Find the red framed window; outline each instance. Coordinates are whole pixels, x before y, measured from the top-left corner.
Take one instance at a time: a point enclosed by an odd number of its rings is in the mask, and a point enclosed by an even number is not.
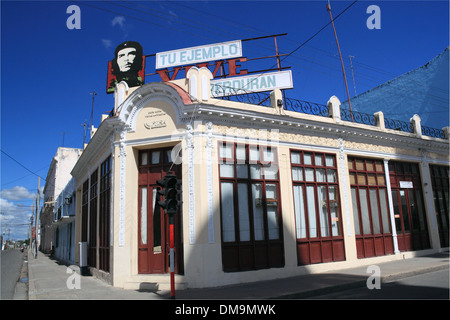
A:
[[[430,248],[428,229],[425,212],[425,206],[423,197],[421,177],[418,163],[391,161],[389,163],[389,171],[391,186],[393,205],[398,247],[400,251],[420,250]]]
[[[284,266],[284,252],[281,217],[281,209],[278,170],[278,155],[275,147],[219,142],[219,162],[222,253],[223,270],[227,272],[235,271],[252,270]]]
[[[83,183],[82,190],[82,216],[81,221],[82,225],[81,240],[83,242],[87,242],[88,240],[88,227],[89,205],[89,179],[88,179]]]
[[[296,225],[297,253],[298,265],[345,260],[344,244],[343,240],[337,169],[335,155],[323,153],[291,149],[290,154],[292,175],[294,206]]]
[[[99,269],[104,271],[109,272],[110,244],[110,216],[111,186],[111,157],[109,157],[100,165],[100,177],[99,200]]]
[[[378,159],[369,159],[349,157],[348,162],[352,201],[358,258],[364,258],[390,254],[394,254],[391,224],[389,210],[385,171],[383,161]]]
[[[449,166],[430,165],[430,173],[432,184],[434,199],[437,220],[440,239],[441,247],[449,247]]]
[[[89,229],[88,252],[88,265],[97,268],[97,208],[98,184],[98,169],[91,174],[90,179],[90,186],[89,193],[90,197],[89,204]]]

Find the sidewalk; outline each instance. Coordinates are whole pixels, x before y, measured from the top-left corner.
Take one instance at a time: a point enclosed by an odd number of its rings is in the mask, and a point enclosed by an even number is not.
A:
[[[141,292],[134,290],[127,290],[113,287],[103,281],[90,276],[81,276],[75,271],[77,267],[58,264],[59,263],[40,252],[36,260],[30,252],[28,256],[28,296],[30,300],[60,299],[85,300],[154,300],[170,298],[170,292],[166,291],[148,292]],[[357,287],[366,286],[366,281],[371,274],[367,272],[367,265],[359,267],[275,280],[213,288],[180,290],[176,292],[176,299],[263,299],[274,298],[295,299],[309,297],[320,294]],[[449,268],[449,251],[430,255],[376,264],[381,270],[381,282],[387,282],[422,273],[430,272]]]

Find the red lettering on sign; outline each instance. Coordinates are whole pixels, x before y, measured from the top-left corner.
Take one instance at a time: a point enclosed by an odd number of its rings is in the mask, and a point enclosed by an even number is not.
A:
[[[229,65],[229,76],[244,75],[248,74],[248,70],[246,69],[241,70],[238,72],[236,71],[238,67],[239,68],[242,65],[235,63],[239,61],[243,62],[247,61],[247,58],[243,57],[245,58],[239,58],[227,60]]]
[[[163,81],[164,82],[172,80],[175,80],[176,76],[177,76],[178,72],[181,68],[182,67],[175,67],[173,71],[173,73],[171,77],[170,77],[168,69],[156,70],[157,72],[160,76]]]
[[[224,62],[228,63],[228,76],[244,75],[248,74],[248,70],[246,69],[237,70],[242,67],[238,62],[247,62],[246,56],[241,58],[215,61],[214,64],[214,69],[212,72],[213,77],[215,78],[220,69],[224,67]],[[175,79],[179,71],[183,68],[187,74],[189,70],[194,66],[191,65],[182,67],[184,66],[175,67],[170,72],[168,68],[155,71],[160,75],[163,82],[171,81]],[[196,65],[196,67],[200,68],[204,67],[208,68],[209,63],[201,63]],[[225,74],[221,74],[221,76],[225,76]],[[173,71],[172,75],[169,74]]]

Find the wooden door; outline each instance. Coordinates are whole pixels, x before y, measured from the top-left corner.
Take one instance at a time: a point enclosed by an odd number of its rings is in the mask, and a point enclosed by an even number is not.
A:
[[[170,171],[174,171],[178,179],[181,179],[181,169],[179,165],[173,165],[171,159],[171,152],[172,148],[165,148],[140,151],[139,156],[138,199],[138,272],[141,274],[160,274],[169,272],[169,232],[168,217],[161,208],[157,205],[158,197],[157,191],[161,188],[157,184],[157,180],[161,179]],[[181,222],[180,209],[175,218],[175,272],[182,273],[182,255]]]

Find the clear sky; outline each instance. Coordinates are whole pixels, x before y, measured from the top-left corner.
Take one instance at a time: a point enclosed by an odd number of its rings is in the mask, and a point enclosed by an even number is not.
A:
[[[83,138],[83,122],[90,123],[93,89],[97,92],[94,104],[94,125],[98,126],[101,114],[109,112],[113,106],[113,96],[106,94],[107,62],[113,58],[115,47],[127,39],[141,42],[146,54],[221,42],[281,33],[289,34],[278,39],[279,53],[290,53],[331,21],[326,8],[327,0],[303,1],[140,1],[133,0],[109,1],[5,1],[1,0],[1,190],[0,199],[2,224],[6,225],[14,238],[25,239],[27,227],[17,225],[29,222],[33,195],[37,190],[38,175],[45,179],[52,159],[59,146],[82,148]],[[351,98],[366,91],[425,64],[445,50],[449,43],[449,1],[373,1],[359,0],[337,19],[335,24],[346,69]],[[343,101],[347,100],[338,53],[332,27],[330,25],[282,62],[282,66],[290,66],[293,74],[294,89],[288,92],[288,97],[325,104],[333,94]],[[249,58],[274,54],[273,39],[243,43],[243,55]],[[80,29],[68,29],[66,22],[71,15],[66,12],[70,4],[80,7]],[[377,5],[380,10],[380,29],[369,29],[366,24],[372,13],[365,12],[370,5]],[[332,15],[336,16],[354,1],[331,1]],[[448,104],[433,100],[434,112],[448,113]],[[155,58],[147,58],[146,74],[154,72]],[[413,109],[410,114],[397,118],[407,121],[414,113]],[[146,82],[161,80],[157,77],[146,77]],[[442,122],[424,125],[441,128]],[[259,67],[248,64],[242,66],[248,69]],[[353,76],[348,56],[352,56]],[[268,60],[269,68],[276,62]]]

